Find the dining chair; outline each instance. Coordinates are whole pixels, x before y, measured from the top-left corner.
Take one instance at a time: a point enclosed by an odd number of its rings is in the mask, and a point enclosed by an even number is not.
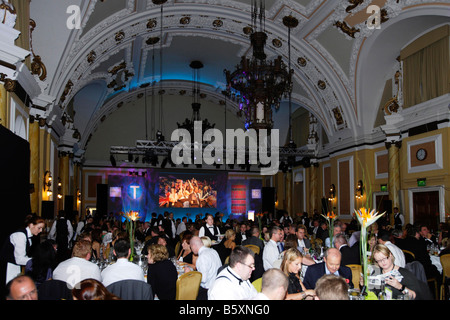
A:
[[[43,282],[38,287],[38,296],[39,300],[73,300],[72,291],[69,286],[66,282],[61,280],[50,279]]]
[[[107,290],[112,293],[119,297],[123,300],[153,300],[154,298],[152,289],[151,285],[144,281],[131,279],[121,280],[113,283],[107,286]]]
[[[191,271],[182,275],[177,279],[176,286],[176,300],[196,300],[198,295],[199,290],[202,277],[201,273],[197,271]]]
[[[258,292],[261,292],[262,288],[262,278],[263,277],[259,278],[253,281],[252,284]]]
[[[361,272],[362,272],[362,266],[358,264],[348,264],[347,267],[351,269],[352,273],[352,280],[354,288],[359,288]]]
[[[257,245],[248,244],[243,246],[250,248],[255,254],[260,254],[260,247],[256,246]]]
[[[446,284],[446,279],[448,283],[448,278],[450,278],[450,254],[445,254],[440,257],[440,261],[442,266],[442,275],[443,277],[441,286],[440,291],[440,300],[445,300],[446,298]]]
[[[175,252],[175,256],[178,257],[178,255],[180,252],[181,245],[181,241],[178,241],[176,245],[174,250]]]
[[[405,255],[406,264],[407,263],[415,260],[415,254],[412,252],[408,250],[404,250],[404,249],[402,250]]]

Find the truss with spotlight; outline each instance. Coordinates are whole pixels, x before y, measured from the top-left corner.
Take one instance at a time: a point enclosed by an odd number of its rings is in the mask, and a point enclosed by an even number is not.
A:
[[[121,146],[110,146],[110,153],[111,157],[118,156],[124,156],[124,161],[128,156],[128,162],[132,162],[140,157],[144,160],[142,164],[149,164],[155,166],[159,165],[159,157],[163,158],[162,163],[168,163],[172,164],[171,159],[172,149],[181,143],[177,141],[159,141],[137,140],[135,147]],[[280,163],[285,163],[292,167],[297,164],[304,165],[308,165],[310,158],[314,157],[314,152],[310,150],[305,146],[297,148],[290,146],[283,146],[278,149]],[[222,148],[217,147],[217,151],[219,151],[223,154],[224,160],[216,161],[215,165],[226,163],[225,159],[227,154],[231,154],[235,155],[235,159],[234,164],[238,164],[237,162],[236,155],[245,154],[245,159],[258,159],[258,154],[262,153],[266,154],[267,150],[258,147],[238,146],[228,147],[226,146]],[[192,155],[195,149],[199,145],[192,142],[190,148]],[[210,144],[205,142],[202,147],[202,151]],[[116,162],[120,159],[115,159]]]

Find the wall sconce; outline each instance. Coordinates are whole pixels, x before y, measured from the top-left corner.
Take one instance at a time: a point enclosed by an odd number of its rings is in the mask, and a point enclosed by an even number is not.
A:
[[[81,192],[78,188],[76,193],[77,195],[77,203],[80,204],[81,202]]]
[[[332,184],[330,186],[329,196],[328,200],[331,201],[333,201],[335,198],[335,186],[336,185]]]
[[[52,190],[50,188],[52,184],[52,176],[50,171],[46,171],[44,175],[44,193],[45,191],[47,192],[47,196],[50,197],[52,194]]]
[[[357,184],[356,192],[355,195],[356,199],[361,199],[363,196],[363,189],[364,189],[362,180],[359,180]]]
[[[58,199],[61,199],[62,197],[62,185],[61,180],[62,179],[58,178],[58,196],[57,194]]]

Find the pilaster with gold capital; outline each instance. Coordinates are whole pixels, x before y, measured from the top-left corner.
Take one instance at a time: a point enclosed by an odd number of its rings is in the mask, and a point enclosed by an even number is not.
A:
[[[29,139],[30,147],[30,183],[34,185],[34,191],[30,197],[31,209],[33,213],[39,213],[40,187],[39,189],[40,182],[40,146],[41,144],[40,139],[39,122],[35,121],[34,117],[30,117]]]
[[[400,183],[400,149],[403,141],[399,139],[395,140],[390,139],[392,140],[385,142],[386,147],[388,150],[388,181],[389,199],[392,201],[393,207],[400,207],[400,201],[399,192],[401,188]]]

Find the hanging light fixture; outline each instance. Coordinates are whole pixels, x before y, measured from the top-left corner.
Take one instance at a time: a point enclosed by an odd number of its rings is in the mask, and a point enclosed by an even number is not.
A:
[[[288,94],[289,106],[289,133],[288,131],[289,140],[285,146],[293,150],[297,147],[295,143],[293,138],[292,123],[292,77],[289,77],[289,90]],[[291,47],[290,43],[291,35],[291,29],[294,28],[298,25],[298,19],[290,15],[283,18],[283,23],[288,29],[288,62],[289,70],[291,70]],[[295,166],[296,159],[295,155],[292,155],[287,158],[288,167],[291,168]]]
[[[202,135],[206,131],[215,127],[215,124],[211,124],[207,119],[201,119],[200,113],[200,109],[201,105],[199,101],[200,97],[200,86],[199,77],[200,69],[202,69],[204,65],[201,61],[195,61],[197,60],[191,62],[189,66],[193,69],[193,90],[192,115],[191,119],[187,119],[181,124],[177,123],[179,129],[186,129],[191,135],[191,137],[194,137],[194,127],[195,121],[202,121]]]
[[[240,110],[245,116],[245,125],[246,129],[270,129],[273,127],[272,113],[272,108],[279,110],[281,99],[291,91],[291,83],[292,71],[288,70],[280,55],[272,61],[266,60],[266,55],[264,49],[266,43],[267,37],[265,30],[265,6],[263,0],[259,0],[259,8],[256,4],[256,0],[252,0],[252,9],[251,19],[252,21],[250,38],[253,49],[253,55],[250,59],[245,56],[242,57],[240,62],[235,71],[231,72],[225,69],[227,88],[228,95],[238,101]]]

